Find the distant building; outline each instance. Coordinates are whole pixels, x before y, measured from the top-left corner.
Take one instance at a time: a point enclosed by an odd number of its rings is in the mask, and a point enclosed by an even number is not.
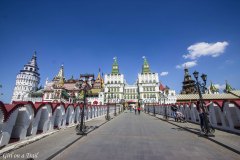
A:
[[[24,67],[17,76],[16,79],[16,83],[14,88],[13,95],[11,101],[27,101],[31,99],[31,93],[32,93],[38,90],[38,86],[40,81],[39,67],[38,69],[37,61],[36,52],[35,52],[31,59],[28,63],[24,65]]]
[[[161,82],[159,87],[160,93],[160,104],[172,104],[176,103],[177,99],[175,90],[170,89],[167,85],[165,88]]]
[[[119,72],[119,68],[118,64],[117,59],[118,58],[114,57],[114,62],[112,66],[112,70],[111,74],[105,74],[104,76],[104,80],[105,84],[104,85],[104,89],[105,103],[119,103],[120,101],[120,100],[124,99],[124,88],[125,84],[124,75]]]
[[[147,61],[146,57],[143,57],[144,61],[142,67],[142,72],[138,74],[137,84],[140,96],[139,98],[143,100],[143,102],[148,103],[158,103],[159,99],[159,82],[158,73],[154,72],[151,72],[150,67],[150,66]]]
[[[149,104],[153,103],[157,104],[162,103],[168,104],[176,102],[176,98],[175,91],[166,86],[166,87],[159,83],[158,73],[154,72],[151,72],[149,64],[145,56],[143,59],[142,71],[138,75],[135,83],[131,85],[127,84],[126,80],[124,79],[124,75],[120,73],[117,59],[115,56],[112,68],[111,74],[105,74],[103,80],[100,69],[95,81],[94,75],[90,74],[88,81],[88,83],[91,87],[86,96],[88,104],[100,105],[109,103],[111,104],[115,103],[116,104],[123,103],[127,106],[136,107],[140,105],[144,107],[145,104]],[[12,100],[40,102],[55,102],[72,103],[83,102],[83,92],[79,84],[80,80],[84,79],[84,75],[80,75],[76,80],[73,76],[69,79],[66,79],[64,72],[64,66],[62,65],[59,70],[55,77],[50,81],[46,80],[44,88],[37,88],[40,80],[36,59],[35,53],[33,57],[29,63],[24,66],[24,68],[17,77],[16,84]],[[90,83],[93,79],[93,85]]]
[[[188,69],[186,66],[184,69],[184,81],[182,82],[183,86],[182,84],[182,89],[181,94],[193,94],[197,93],[197,91],[195,87],[195,80],[192,80],[191,76],[188,71]]]
[[[83,100],[83,93],[79,87],[79,80],[83,77],[80,75],[79,79],[74,79],[73,76],[69,79],[67,81],[64,75],[64,66],[62,65],[58,73],[53,79],[53,80],[49,82],[47,80],[43,91],[44,91],[43,100],[45,102],[58,102],[71,103],[82,102]],[[103,94],[99,92],[103,92],[103,80],[99,70],[99,73],[96,80],[95,79],[93,85],[90,83],[92,79],[94,79],[94,75],[92,74],[88,80],[88,84],[91,86],[91,90],[88,92],[87,96],[87,100],[89,104],[103,104]]]
[[[142,72],[138,74],[138,76],[136,82],[132,85],[127,84],[126,80],[124,79],[124,75],[119,72],[119,66],[117,60],[117,58],[114,58],[114,61],[111,74],[107,74],[103,77],[105,77],[104,83],[105,82],[104,94],[105,96],[105,103],[120,103],[124,101],[125,105],[125,106],[138,107],[140,104],[143,108],[145,104],[156,103],[174,103],[176,102],[176,98],[175,91],[168,88],[164,88],[164,91],[160,91],[159,86],[159,82],[158,73],[152,72],[151,73],[150,66],[147,61],[146,57],[143,57],[144,60],[142,68]],[[166,99],[166,101],[163,100]]]

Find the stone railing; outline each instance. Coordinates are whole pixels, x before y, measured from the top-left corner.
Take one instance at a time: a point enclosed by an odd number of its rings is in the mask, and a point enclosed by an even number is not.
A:
[[[219,129],[236,133],[240,133],[240,100],[227,101],[215,100],[217,101],[212,100],[214,101],[204,102],[207,106],[211,123],[213,127]],[[173,112],[170,107],[176,106],[178,109],[178,111],[182,112],[188,122],[196,123],[200,124],[199,117],[199,113],[197,109],[197,103],[193,102],[185,102],[187,103],[166,104],[151,104],[145,105],[144,109],[147,114],[149,112],[154,114],[155,110],[155,114],[164,115],[167,113],[168,117],[173,117]]]
[[[40,134],[53,131],[55,129],[59,129],[78,124],[81,119],[81,111],[83,107],[83,104],[77,104],[51,103],[39,102],[33,103],[29,101],[27,102],[14,102],[11,104],[3,104],[0,100],[0,147],[7,145],[11,141],[16,141],[25,139],[30,136],[33,137],[38,134]],[[90,120],[98,117],[103,116],[107,113],[107,105],[87,105],[85,108],[85,120]],[[110,104],[110,113],[114,113],[114,106]]]

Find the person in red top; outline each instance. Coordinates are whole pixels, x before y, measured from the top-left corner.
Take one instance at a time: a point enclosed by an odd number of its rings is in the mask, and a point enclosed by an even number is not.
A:
[[[138,109],[138,113],[140,116],[141,108],[140,107],[136,108]]]

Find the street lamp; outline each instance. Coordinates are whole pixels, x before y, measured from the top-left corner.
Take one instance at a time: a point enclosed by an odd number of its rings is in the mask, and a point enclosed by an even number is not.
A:
[[[123,108],[119,107],[119,115],[120,113],[123,109],[125,104],[125,100],[123,99],[121,99],[120,103],[121,103]]]
[[[109,109],[109,105],[110,93],[110,89],[108,87],[108,93],[106,97],[108,97],[107,110],[107,116],[106,114],[105,119],[109,121],[110,120]]]
[[[152,103],[153,111],[153,115],[156,116],[155,107],[155,95],[151,95],[151,99],[150,99]]]
[[[165,93],[160,93],[160,101],[162,105],[162,102],[161,102],[163,98],[164,113],[165,119],[168,120],[167,110],[167,106],[165,105],[166,103],[166,99],[167,99],[169,98],[165,95],[163,94]]]
[[[115,102],[114,115],[115,117],[117,115],[116,110],[116,101],[117,101],[116,97],[114,98]],[[116,96],[116,95],[117,94],[113,95]]]
[[[208,111],[205,105],[204,106],[203,96],[202,98],[202,93],[205,93],[206,89],[207,74],[206,76],[206,74],[202,74],[201,77],[203,81],[203,83],[199,82],[198,77],[199,72],[195,71],[194,72],[193,74],[196,80],[196,84],[194,85],[198,88],[197,89],[199,96],[199,100],[200,104],[199,102],[200,108],[201,108],[203,112],[202,115],[203,121],[203,125],[201,129],[204,131],[205,135],[208,135],[211,131],[209,130],[213,128],[210,128],[210,122],[208,116]]]
[[[79,130],[77,134],[80,135],[85,135],[86,133],[86,127],[84,123],[85,111],[84,112],[86,105],[86,99],[87,93],[90,89],[91,90],[92,87],[94,83],[94,79],[92,77],[91,82],[91,87],[88,83],[88,79],[93,76],[89,74],[84,74],[86,75],[81,75],[81,78],[85,78],[85,80],[80,79],[77,85],[79,88],[81,93],[81,91],[85,92],[83,94],[84,98],[83,96],[83,103],[84,101],[81,114],[81,119],[80,126]]]

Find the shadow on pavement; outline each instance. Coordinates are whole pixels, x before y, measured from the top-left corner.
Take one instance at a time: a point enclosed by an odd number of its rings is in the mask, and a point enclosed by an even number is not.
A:
[[[181,128],[171,128],[171,129],[179,131],[187,131],[185,129]]]

